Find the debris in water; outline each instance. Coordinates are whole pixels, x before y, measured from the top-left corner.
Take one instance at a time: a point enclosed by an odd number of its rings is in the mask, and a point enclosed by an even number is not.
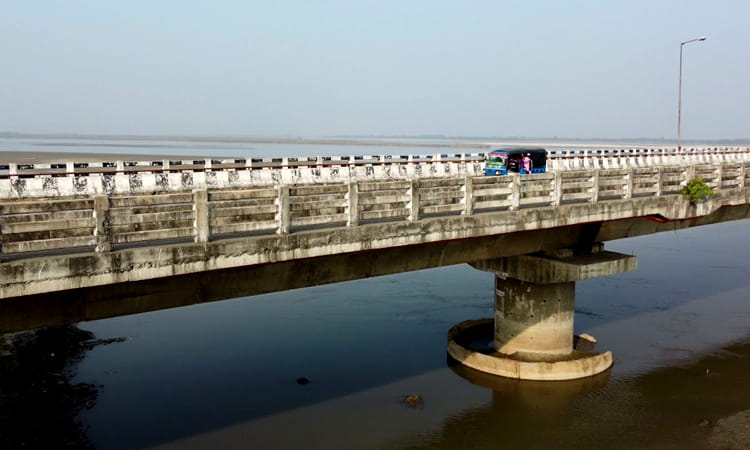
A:
[[[418,395],[412,394],[413,395],[408,395],[403,398],[402,401],[405,404],[413,408],[419,407],[423,407],[424,403],[422,397]]]

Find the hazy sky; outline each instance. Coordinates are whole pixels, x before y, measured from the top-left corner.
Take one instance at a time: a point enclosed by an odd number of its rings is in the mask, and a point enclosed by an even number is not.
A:
[[[683,138],[750,138],[750,1],[724,1],[441,1],[275,0],[261,1],[57,0],[1,0],[0,5],[0,131],[263,136],[293,136],[426,134],[547,137],[675,137],[680,42],[705,34],[709,39],[684,46],[682,129]]]

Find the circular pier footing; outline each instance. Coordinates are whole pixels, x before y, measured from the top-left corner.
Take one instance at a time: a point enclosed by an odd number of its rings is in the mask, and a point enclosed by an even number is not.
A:
[[[479,371],[499,376],[524,380],[552,381],[557,380],[570,380],[592,376],[603,372],[613,366],[612,352],[599,353],[575,349],[568,355],[552,357],[544,360],[532,360],[517,354],[505,354],[497,352],[493,347],[494,319],[480,319],[464,321],[452,327],[448,334],[448,353],[459,363]]]

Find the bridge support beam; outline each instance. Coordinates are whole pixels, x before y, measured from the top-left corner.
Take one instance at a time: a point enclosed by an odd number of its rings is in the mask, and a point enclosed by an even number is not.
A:
[[[603,244],[595,244],[591,249],[581,253],[565,250],[544,254],[524,255],[474,263],[472,267],[495,273],[495,319],[469,320],[454,326],[449,333],[448,352],[457,361],[474,369],[504,377],[532,380],[566,380],[591,376],[607,370],[613,363],[611,352],[597,353],[592,350],[596,340],[588,335],[574,336],[575,281],[636,270],[636,257],[602,250]]]

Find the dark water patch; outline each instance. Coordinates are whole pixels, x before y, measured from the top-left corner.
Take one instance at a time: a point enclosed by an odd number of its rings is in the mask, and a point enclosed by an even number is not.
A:
[[[19,334],[15,336],[11,355],[0,358],[0,448],[6,449],[25,448],[85,449],[94,448],[86,436],[85,429],[77,418],[80,411],[94,407],[98,394],[98,387],[88,383],[72,383],[76,365],[84,358],[86,351],[96,345],[92,333],[69,326]]]

